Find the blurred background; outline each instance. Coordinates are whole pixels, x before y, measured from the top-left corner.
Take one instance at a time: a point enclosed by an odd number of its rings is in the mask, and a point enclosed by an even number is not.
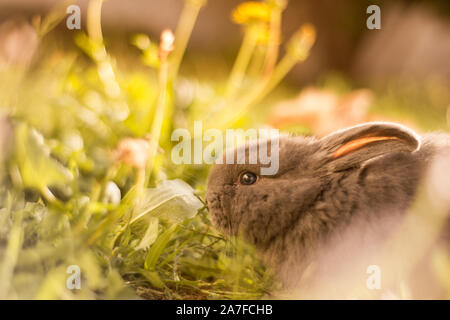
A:
[[[283,17],[282,31],[284,40],[288,38],[296,31],[300,22],[309,22],[315,25],[319,37],[309,60],[301,66],[294,68],[289,79],[295,83],[304,84],[317,79],[325,72],[332,70],[344,72],[359,81],[382,81],[391,76],[402,76],[419,79],[434,75],[449,79],[449,33],[450,5],[446,0],[416,1],[358,1],[346,0],[337,5],[331,1],[322,0],[318,1],[289,1]],[[102,12],[102,25],[105,33],[110,41],[126,42],[126,36],[140,31],[157,37],[163,28],[175,29],[184,1],[176,0],[159,1],[133,0],[128,3],[118,0],[109,0],[104,4]],[[230,18],[232,10],[242,1],[233,0],[227,1],[210,0],[202,10],[194,29],[189,46],[189,51],[217,55],[224,58],[232,58],[241,41],[239,25],[232,22]],[[0,17],[1,21],[21,17],[30,18],[35,15],[48,13],[60,0],[0,0]],[[366,25],[366,8],[372,4],[379,5],[382,10],[382,30],[367,30]],[[81,22],[85,27],[86,21],[87,0],[77,1],[81,8],[83,16]],[[73,36],[61,25],[58,31],[61,37],[69,38]]]
[[[332,104],[330,99],[346,105],[344,115],[351,117],[366,116],[365,108],[376,111],[375,119],[384,114],[411,123],[418,119],[424,121],[419,126],[431,129],[436,126],[445,126],[448,97],[448,83],[450,75],[450,33],[449,28],[450,10],[448,1],[442,0],[420,1],[357,1],[346,0],[338,5],[330,1],[305,1],[289,1],[283,13],[280,42],[285,42],[295,33],[300,23],[310,22],[317,30],[317,40],[307,60],[294,66],[283,83],[290,97],[294,98],[305,86],[334,87],[331,91],[314,92]],[[181,69],[182,74],[203,78],[208,81],[216,81],[230,71],[243,37],[242,27],[231,18],[233,8],[244,1],[223,1],[211,0],[202,9],[195,24]],[[131,35],[143,32],[156,40],[163,28],[175,29],[184,3],[179,0],[157,1],[134,0],[130,3],[117,0],[110,0],[104,3],[102,10],[102,26],[109,50],[122,55],[116,62],[126,67],[134,67],[139,55],[130,42]],[[48,14],[60,1],[0,0],[0,21],[16,20],[31,21],[34,16]],[[333,97],[327,93],[335,94],[353,88],[368,88],[384,94],[401,82],[401,91],[397,93],[404,98],[411,97],[412,101],[397,103],[397,110],[381,105],[365,92],[357,92],[353,95]],[[5,25],[2,29],[2,50],[4,57],[9,50],[19,50],[24,55],[31,55],[33,50],[33,37],[25,31],[6,41],[9,28]],[[60,23],[51,34],[51,45],[63,50],[73,49],[75,31],[68,31],[64,23]],[[366,8],[373,3],[381,7],[382,25],[380,30],[367,30],[366,25]],[[281,119],[274,119],[285,123],[286,114],[294,117],[294,122],[305,122],[313,127],[310,114],[292,114],[288,106],[277,106]],[[86,29],[88,0],[77,1],[82,13],[81,24]],[[295,104],[300,105],[308,102],[291,100]],[[348,121],[367,120],[363,118]],[[382,95],[387,99],[392,96]]]

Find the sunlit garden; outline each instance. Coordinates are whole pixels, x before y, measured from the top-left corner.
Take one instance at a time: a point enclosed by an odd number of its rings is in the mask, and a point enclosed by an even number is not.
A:
[[[404,124],[420,133],[435,130],[450,132],[450,94],[448,77],[432,76],[428,78],[391,77],[375,84],[356,80],[349,74],[331,67],[314,78],[299,82],[290,77],[292,70],[302,73],[302,66],[315,56],[314,48],[322,42],[320,30],[312,21],[298,19],[287,36],[282,30],[283,18],[289,7],[285,0],[243,1],[220,16],[240,29],[234,36],[239,45],[222,54],[202,53],[201,47],[190,47],[190,39],[195,32],[196,21],[206,7],[218,5],[212,0],[181,0],[176,28],[164,28],[152,34],[139,30],[118,35],[103,30],[102,12],[110,2],[106,0],[89,0],[78,31],[65,28],[71,15],[65,9],[75,1],[59,1],[50,11],[27,18],[1,20],[0,35],[0,299],[267,299],[275,296],[281,285],[274,273],[263,263],[254,247],[240,238],[228,237],[212,225],[205,196],[211,163],[178,164],[173,162],[172,153],[178,142],[171,135],[178,128],[187,129],[195,139],[194,122],[201,121],[204,129],[213,128],[223,132],[227,129],[275,128],[286,134],[321,137],[342,128],[369,121],[392,121]],[[440,247],[431,252],[434,275],[447,291],[442,298],[450,298],[450,256],[447,249]],[[82,275],[79,283],[67,282],[74,270]],[[437,226],[446,224],[443,218]]]

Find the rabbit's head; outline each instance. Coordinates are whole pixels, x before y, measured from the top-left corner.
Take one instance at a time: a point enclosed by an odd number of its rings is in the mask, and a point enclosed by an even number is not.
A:
[[[393,123],[367,123],[336,132],[321,139],[298,137],[280,137],[278,152],[279,169],[274,175],[260,175],[262,163],[249,164],[215,164],[210,174],[206,198],[213,223],[224,232],[233,235],[241,234],[250,242],[262,248],[270,246],[273,241],[288,234],[295,234],[298,240],[315,238],[324,233],[330,233],[335,226],[343,223],[364,208],[384,207],[397,202],[403,202],[415,189],[416,170],[415,155],[420,146],[420,141],[417,135],[407,128]],[[252,145],[243,146],[247,159]],[[269,142],[260,140],[256,145]],[[238,153],[238,148],[232,152]]]

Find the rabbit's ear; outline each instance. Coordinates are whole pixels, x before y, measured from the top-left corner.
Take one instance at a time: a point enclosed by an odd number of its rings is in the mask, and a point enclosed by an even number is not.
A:
[[[323,138],[322,141],[328,155],[328,160],[332,165],[335,170],[344,170],[350,167],[359,166],[364,162],[373,158],[387,154],[400,151],[407,152],[412,152],[420,148],[420,139],[418,135],[408,128],[399,124],[382,122],[371,122],[338,131],[330,135]]]

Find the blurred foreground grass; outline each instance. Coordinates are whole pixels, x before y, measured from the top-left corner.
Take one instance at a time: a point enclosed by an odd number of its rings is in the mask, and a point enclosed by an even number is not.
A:
[[[208,167],[204,165],[174,165],[170,159],[171,146],[170,134],[174,128],[191,128],[194,120],[204,120],[206,128],[261,127],[274,101],[291,97],[297,91],[286,86],[273,90],[293,65],[306,59],[315,38],[313,26],[305,25],[287,43],[285,55],[279,58],[280,23],[285,1],[268,1],[240,6],[232,16],[244,29],[244,39],[230,76],[203,79],[196,73],[177,74],[196,17],[205,1],[187,0],[172,44],[171,33],[166,32],[159,43],[142,34],[132,37],[128,51],[116,55],[105,48],[100,22],[101,0],[90,0],[87,32],[73,32],[76,48],[58,47],[50,29],[65,17],[59,6],[49,16],[33,20],[33,28],[21,26],[16,34],[22,46],[19,50],[37,51],[32,58],[8,59],[0,66],[1,146],[0,161],[0,298],[33,299],[145,298],[154,299],[253,299],[265,296],[278,284],[259,262],[252,248],[236,240],[226,240],[212,228],[203,201]],[[418,125],[428,129],[447,127],[442,101],[448,100],[448,92],[434,85],[382,91],[375,96],[374,110],[399,118],[408,118],[420,114]],[[352,91],[352,85],[341,76],[332,75],[317,84],[341,92]],[[66,285],[70,265],[80,266],[82,278],[80,290],[69,290]],[[208,64],[202,67],[210,74],[222,74],[220,67]],[[134,59],[140,53],[140,61]]]

